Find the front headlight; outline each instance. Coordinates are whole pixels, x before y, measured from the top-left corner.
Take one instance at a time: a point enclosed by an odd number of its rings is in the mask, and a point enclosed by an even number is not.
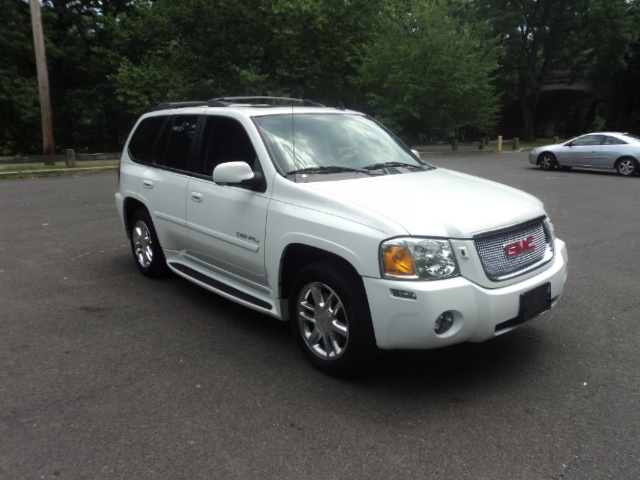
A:
[[[548,216],[544,220],[544,227],[546,230],[548,234],[549,238],[549,243],[553,243],[555,239],[555,233],[554,226]]]
[[[457,276],[459,272],[450,242],[445,240],[422,238],[405,237],[388,240],[382,243],[380,250],[381,271],[383,278],[411,280],[437,280]]]

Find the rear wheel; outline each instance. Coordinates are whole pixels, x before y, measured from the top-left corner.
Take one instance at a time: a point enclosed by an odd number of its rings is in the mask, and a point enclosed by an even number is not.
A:
[[[304,354],[316,367],[325,372],[336,375],[354,374],[373,364],[378,354],[368,305],[362,280],[339,262],[315,262],[304,267],[298,272],[293,281],[289,302],[291,326],[297,341]]]
[[[543,152],[539,157],[538,163],[541,169],[546,171],[553,170],[558,165],[557,160],[554,154],[547,152]]]
[[[621,175],[626,176],[630,176],[635,175],[638,171],[638,163],[632,158],[622,158],[617,162],[616,167],[616,171]]]
[[[138,268],[144,275],[155,278],[163,276],[168,272],[168,267],[154,228],[151,218],[146,210],[140,209],[133,214],[129,223],[130,227],[130,238],[133,255]]]

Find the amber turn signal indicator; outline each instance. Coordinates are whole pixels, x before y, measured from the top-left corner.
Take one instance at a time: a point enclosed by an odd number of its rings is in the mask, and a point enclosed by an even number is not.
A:
[[[384,262],[385,272],[387,275],[402,276],[415,276],[416,274],[414,263],[409,249],[403,246],[393,245],[387,245],[384,249]]]

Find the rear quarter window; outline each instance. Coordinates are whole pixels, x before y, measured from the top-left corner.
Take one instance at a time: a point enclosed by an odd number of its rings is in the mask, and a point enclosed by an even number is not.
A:
[[[146,163],[152,163],[155,142],[159,132],[166,120],[166,116],[155,116],[144,119],[137,127],[128,145],[128,152],[131,158],[136,161]]]

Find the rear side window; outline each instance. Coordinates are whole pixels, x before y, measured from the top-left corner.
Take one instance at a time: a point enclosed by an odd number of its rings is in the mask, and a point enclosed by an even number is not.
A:
[[[158,142],[158,149],[156,157],[156,164],[176,169],[187,170],[188,166],[189,155],[196,130],[198,116],[194,115],[180,115],[171,117],[164,127]]]
[[[146,163],[152,163],[154,158],[154,148],[156,138],[167,117],[163,116],[155,116],[144,119],[138,126],[129,143],[128,149],[130,157],[136,161]]]
[[[626,144],[628,143],[620,139],[613,137],[607,136],[605,141],[604,144],[607,145],[617,145]]]

